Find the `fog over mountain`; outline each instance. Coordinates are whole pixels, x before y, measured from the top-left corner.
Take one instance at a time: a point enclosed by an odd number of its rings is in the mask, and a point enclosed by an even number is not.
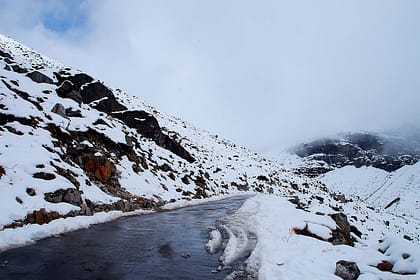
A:
[[[10,1],[0,0],[2,21],[0,32],[33,47],[47,55],[91,73],[111,84],[135,95],[166,112],[176,115],[198,126],[259,151],[292,145],[300,141],[341,131],[358,130],[384,131],[419,120],[420,61],[419,42],[420,34],[419,1],[352,1],[348,2],[326,1],[198,1],[94,1],[59,1],[55,0],[33,1],[16,0]]]

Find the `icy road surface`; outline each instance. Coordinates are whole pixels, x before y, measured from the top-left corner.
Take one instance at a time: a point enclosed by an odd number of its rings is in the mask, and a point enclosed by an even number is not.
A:
[[[243,204],[248,196],[238,196],[230,198],[175,210],[147,215],[125,218],[107,223],[93,226],[87,229],[67,233],[59,237],[45,239],[29,246],[9,250],[0,254],[0,279],[142,279],[223,279],[232,272],[232,269],[216,270],[219,265],[220,250],[213,254],[206,253],[205,246],[209,239],[209,233],[215,230],[218,219],[226,217]],[[236,268],[240,265],[240,258],[229,265]]]

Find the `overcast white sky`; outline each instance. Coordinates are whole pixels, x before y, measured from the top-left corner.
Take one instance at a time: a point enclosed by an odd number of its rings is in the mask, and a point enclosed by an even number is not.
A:
[[[81,69],[117,88],[121,88],[131,95],[136,95],[161,110],[180,117],[197,126],[259,151],[279,147],[284,147],[309,138],[346,130],[381,130],[394,127],[404,123],[419,123],[420,116],[420,1],[414,0],[317,0],[270,1],[266,0],[155,0],[151,1],[135,0],[67,0],[0,0],[0,32],[64,63]]]

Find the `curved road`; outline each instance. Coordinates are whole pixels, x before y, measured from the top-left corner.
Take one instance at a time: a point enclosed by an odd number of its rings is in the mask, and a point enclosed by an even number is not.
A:
[[[240,207],[248,196],[239,196],[219,201],[212,202],[165,212],[125,218],[103,224],[96,225],[89,228],[68,233],[63,236],[41,240],[33,245],[10,250],[0,254],[0,275],[0,279],[223,279],[232,271],[228,270],[215,272],[218,262],[219,254],[210,255],[205,251],[204,246],[208,240],[209,227],[215,227],[217,219],[227,216],[232,211]]]

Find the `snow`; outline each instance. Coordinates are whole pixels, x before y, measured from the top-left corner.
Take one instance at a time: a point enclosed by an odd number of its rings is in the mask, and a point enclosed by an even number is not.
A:
[[[358,229],[367,234],[357,241],[355,247],[344,245],[334,245],[330,243],[309,237],[295,234],[294,228],[303,228],[306,224],[317,235],[327,237],[326,232],[336,226],[333,220],[327,215],[315,215],[314,211],[326,211],[325,206],[318,205],[309,211],[298,210],[284,197],[262,195],[249,198],[242,207],[228,218],[243,227],[256,234],[258,240],[255,249],[247,260],[247,271],[258,271],[258,279],[339,279],[334,275],[336,262],[340,260],[355,261],[362,272],[360,279],[419,279],[419,274],[407,275],[401,275],[396,273],[416,273],[420,268],[420,243],[401,239],[398,231],[389,230],[385,233],[380,229],[384,226],[374,219],[368,221],[365,225],[357,224]],[[394,264],[394,273],[380,271],[374,267],[383,260],[387,260]],[[231,259],[238,255],[239,241],[234,239],[235,246],[226,247],[224,254]],[[383,250],[384,254],[378,252],[379,247]],[[407,254],[408,258],[404,259],[402,254]],[[371,215],[375,216],[374,211]]]
[[[357,168],[353,166],[348,166],[331,171],[317,178],[333,191],[344,193],[347,195],[358,196],[371,205],[384,209],[394,200],[399,200],[385,210],[400,216],[408,216],[412,218],[419,219],[420,215],[420,162],[413,165],[407,165],[391,173],[372,167],[365,167]]]
[[[212,254],[214,253],[221,247],[223,240],[221,232],[217,229],[213,229],[209,234],[210,237],[208,242],[205,247],[208,252]]]
[[[129,215],[150,213],[142,210],[126,213],[118,211],[55,220],[43,225],[30,224],[12,229],[4,227],[14,222],[23,220],[28,213],[44,208],[48,211],[56,211],[63,215],[81,208],[67,203],[51,203],[44,200],[45,193],[77,187],[71,182],[59,174],[54,166],[71,171],[79,183],[83,202],[87,199],[95,203],[111,203],[122,199],[102,190],[100,182],[90,180],[83,167],[63,159],[69,147],[57,145],[46,127],[50,122],[56,124],[63,132],[96,130],[116,143],[126,143],[126,135],[136,139],[140,147],[132,148],[136,155],[146,161],[148,168],[137,172],[133,168],[133,163],[126,155],[119,158],[113,153],[96,151],[95,155],[108,156],[115,163],[121,187],[132,195],[165,202],[163,209],[168,210],[221,199],[232,195],[264,193],[248,199],[242,207],[230,216],[221,220],[217,229],[211,229],[209,241],[206,246],[210,253],[222,248],[221,265],[228,266],[252,250],[246,262],[247,270],[263,279],[338,279],[334,276],[335,262],[341,259],[357,262],[362,272],[360,279],[419,279],[418,275],[402,275],[379,271],[374,267],[384,259],[394,263],[394,272],[418,273],[420,266],[419,231],[420,164],[404,167],[391,174],[371,167],[336,169],[314,180],[294,173],[291,169],[318,162],[305,162],[296,156],[283,152],[275,162],[218,136],[199,129],[177,118],[160,112],[151,106],[118,90],[111,89],[117,100],[132,110],[144,110],[156,117],[164,133],[177,140],[197,161],[190,163],[157,145],[117,120],[84,104],[78,105],[74,100],[57,97],[55,85],[35,83],[23,74],[4,70],[4,61],[0,59],[2,79],[15,88],[30,93],[31,100],[42,100],[40,110],[0,83],[0,112],[24,118],[37,118],[39,127],[24,126],[18,122],[8,122],[7,126],[22,133],[18,135],[5,129],[0,131],[0,166],[6,170],[0,181],[0,250],[33,242],[39,239]],[[0,34],[0,48],[12,53],[16,63],[31,70],[42,67],[39,71],[54,79],[53,72],[62,70],[64,66]],[[336,246],[324,241],[296,234],[294,230],[306,228],[323,239],[328,239],[336,225],[329,215],[337,212],[333,209],[340,209],[363,234],[354,248],[342,245]],[[64,118],[50,111],[57,103],[81,111],[81,118]],[[207,178],[205,190],[209,198],[191,200],[198,186],[193,181],[198,177]],[[32,177],[35,172],[44,172],[57,175],[53,180],[43,180]],[[344,204],[335,200],[331,191],[345,194],[352,199]],[[297,197],[304,206],[304,210],[298,208],[288,200]],[[80,144],[96,149],[98,143],[83,140]],[[93,125],[99,118],[103,119],[108,125]],[[170,172],[159,169],[164,164],[170,165]],[[28,188],[35,190],[34,196],[27,193]],[[404,235],[411,237],[412,241],[403,240]],[[180,178],[189,177],[189,184]],[[72,74],[81,72],[70,68]],[[397,197],[397,202],[386,208]]]

